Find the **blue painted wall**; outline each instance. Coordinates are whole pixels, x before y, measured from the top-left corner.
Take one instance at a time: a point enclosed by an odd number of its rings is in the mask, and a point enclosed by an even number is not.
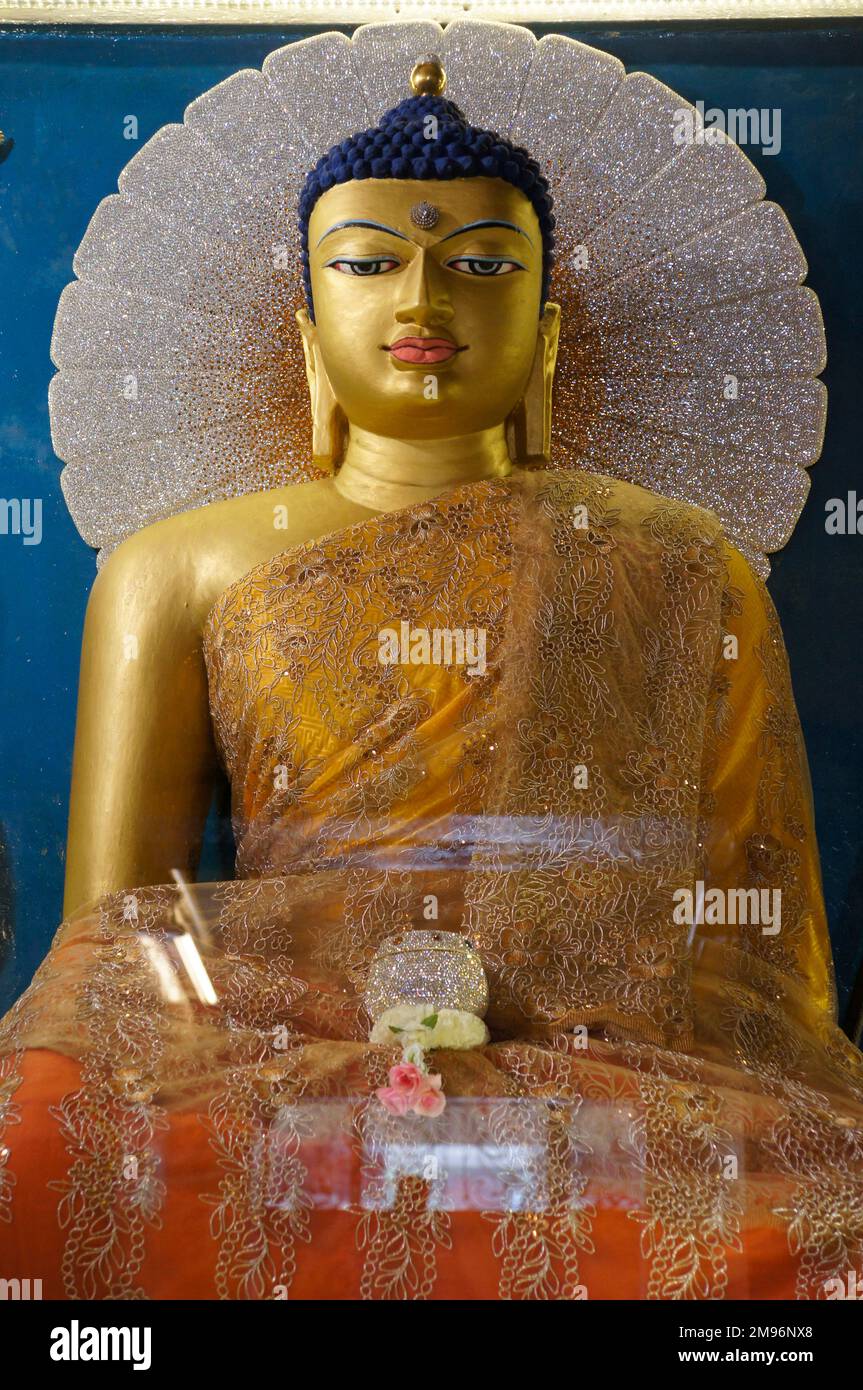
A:
[[[116,188],[117,176],[138,147],[123,138],[123,118],[135,113],[142,143],[166,122],[179,121],[188,102],[241,66],[258,66],[271,49],[310,32],[297,29],[18,29],[0,29],[0,125],[15,141],[0,173],[0,496],[43,499],[43,540],[37,547],[0,535],[0,686],[4,699],[0,736],[0,926],[15,937],[0,978],[0,1009],[20,993],[45,951],[59,919],[79,648],[86,598],[94,573],[93,555],[76,534],[58,489],[59,463],[51,449],[47,409],[50,334],[59,293],[71,277],[71,259],[98,201]],[[770,585],[783,621],[811,761],[827,900],[843,1002],[863,956],[861,826],[863,822],[863,637],[863,536],[826,536],[824,502],[863,486],[860,465],[860,353],[857,325],[863,320],[860,147],[863,100],[863,29],[859,24],[766,26],[744,24],[569,28],[568,33],[617,54],[630,68],[644,69],[704,106],[782,108],[782,149],[777,156],[752,155],[768,182],[768,195],[784,206],[810,260],[809,282],[821,297],[828,332],[830,409],[825,453],[813,473],[813,492],[794,539],[776,560]],[[204,876],[220,873],[218,847],[212,835]]]

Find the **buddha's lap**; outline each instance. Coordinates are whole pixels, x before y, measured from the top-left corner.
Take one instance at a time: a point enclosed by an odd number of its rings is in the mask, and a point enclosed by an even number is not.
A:
[[[59,1123],[66,1098],[80,1094],[83,1070],[77,1061],[42,1048],[25,1051],[20,1064],[21,1084],[16,1095],[19,1117],[10,1146],[9,1166],[15,1177],[10,1222],[0,1224],[0,1252],[4,1269],[32,1271],[29,1277],[41,1279],[43,1298],[70,1297],[69,1244],[94,1229],[104,1234],[106,1224],[116,1219],[121,1247],[129,1214],[116,1187],[116,1211],[100,1210],[80,1173],[88,1139],[80,1133],[77,1146]],[[153,1298],[280,1297],[281,1293],[233,1283],[227,1291],[219,1279],[226,1236],[210,1219],[229,1179],[206,1111],[173,1110],[157,1138],[159,1174],[165,1190],[157,1220],[147,1223],[142,1235],[143,1261],[136,1268],[134,1283]],[[290,1287],[290,1298],[356,1299],[364,1282],[366,1240],[359,1235],[363,1221],[362,1154],[349,1155],[350,1172],[341,1176],[356,1199],[351,1208],[312,1206],[304,1240],[288,1253],[297,1266]],[[636,1217],[640,1194],[620,1182],[590,1183],[580,1198],[593,1206],[590,1237],[580,1252],[580,1280],[590,1299],[647,1297],[650,1273],[643,1254],[642,1226]],[[501,1263],[493,1247],[496,1227],[506,1218],[504,1212],[463,1209],[446,1213],[447,1236],[435,1248],[435,1277],[429,1298],[488,1299],[500,1295]],[[795,1269],[784,1228],[770,1219],[748,1226],[722,1252],[727,1265],[726,1297],[777,1299],[795,1296]],[[78,1265],[77,1296],[110,1297],[106,1289],[81,1284],[83,1264]],[[63,1198],[72,1190],[77,1199],[61,1217]],[[317,1146],[321,1165],[329,1160],[325,1145]],[[232,1203],[235,1216],[241,1205],[235,1184]],[[315,1146],[304,1150],[305,1160],[315,1162]],[[534,1213],[529,1218],[534,1225],[544,1219]],[[240,1212],[236,1231],[244,1229]]]
[[[310,986],[279,1049],[254,998],[241,1028],[228,1012],[175,1009],[163,1000],[152,1018],[146,999],[137,998],[138,1019],[153,1025],[145,1054],[134,1051],[141,1039],[124,1031],[123,971],[135,968],[126,937],[101,934],[96,914],[88,914],[60,937],[40,994],[33,995],[35,1022],[23,1025],[20,1060],[7,1051],[7,1072],[21,1075],[3,1142],[8,1150],[9,1222],[0,1222],[1,1264],[44,1279],[44,1297],[62,1297],[86,1261],[87,1228],[120,1230],[118,1263],[137,1210],[123,1168],[135,1159],[162,1185],[156,1212],[135,1237],[143,1261],[132,1282],[154,1298],[218,1296],[216,1271],[233,1236],[212,1220],[234,1177],[242,1187],[245,1216],[236,1218],[237,1191],[227,1219],[265,1226],[279,1202],[261,1204],[261,1141],[279,1135],[281,1105],[336,1106],[338,1138],[305,1135],[301,1155],[313,1190],[324,1190],[327,1168],[339,1160],[338,1201],[314,1200],[309,1215],[310,1248],[303,1242],[290,1297],[356,1297],[365,1265],[357,1244],[363,1224],[363,1155],[356,1146],[356,1114],[368,1113],[398,1049],[374,1048],[359,1035],[339,1033],[340,1013],[328,1007],[326,982]],[[527,1110],[534,1148],[544,1153],[543,1115],[556,1109],[570,1120],[585,1178],[578,1200],[593,1205],[590,1242],[578,1255],[590,1298],[645,1296],[651,1276],[641,1243],[645,1210],[661,1225],[663,1202],[690,1188],[695,1203],[704,1180],[695,1102],[704,1108],[707,1140],[721,1148],[724,1134],[768,1136],[782,1107],[757,1073],[736,1066],[730,1056],[708,1060],[593,1036],[583,1049],[563,1034],[543,1041],[508,1040],[467,1052],[443,1051],[434,1054],[453,1117],[461,1103]],[[741,1166],[739,1231],[722,1244],[726,1297],[793,1297],[797,1275],[786,1224],[772,1213],[794,1209],[807,1173],[764,1162],[749,1146]],[[497,1297],[500,1263],[491,1245],[501,1210],[484,1213],[477,1204],[447,1214],[452,1244],[436,1251],[438,1272],[431,1297]],[[102,966],[120,994],[93,993],[92,984]],[[837,1094],[826,1106],[834,1118],[857,1108]],[[816,1184],[825,1188],[849,1175],[821,1168]],[[115,1296],[96,1278],[90,1297]],[[851,1231],[854,1218],[851,1197],[841,1217]],[[713,1210],[707,1202],[704,1230],[709,1233]],[[688,1218],[690,1237],[702,1218]],[[815,1142],[800,1132],[803,1149]],[[59,1039],[46,1044],[53,1025]]]

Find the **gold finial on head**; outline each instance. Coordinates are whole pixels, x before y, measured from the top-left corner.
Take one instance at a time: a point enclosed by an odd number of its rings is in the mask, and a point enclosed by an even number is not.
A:
[[[446,86],[446,75],[442,62],[438,56],[431,54],[420,58],[412,69],[410,80],[411,88],[415,95],[423,95],[442,96]]]

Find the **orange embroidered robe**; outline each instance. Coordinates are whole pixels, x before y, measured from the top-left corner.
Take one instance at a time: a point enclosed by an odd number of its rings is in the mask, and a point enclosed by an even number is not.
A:
[[[128,888],[65,921],[37,978],[1,1026],[1,1267],[42,1277],[45,1297],[465,1298],[820,1297],[863,1258],[863,1064],[837,1027],[807,768],[778,624],[767,591],[707,514],[608,479],[566,470],[460,485],[433,501],[357,524],[260,565],[224,593],[208,619],[205,642],[215,733],[233,788],[238,880],[194,887],[190,908],[171,887]],[[399,1049],[370,1045],[362,994],[372,954],[386,935],[430,924],[471,935],[490,978],[489,1046],[434,1054],[449,1101],[438,1119],[388,1116],[375,1097]]]

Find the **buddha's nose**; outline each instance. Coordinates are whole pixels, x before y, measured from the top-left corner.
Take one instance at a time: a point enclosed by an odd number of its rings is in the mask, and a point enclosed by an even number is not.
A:
[[[395,320],[401,324],[410,324],[428,328],[442,326],[449,323],[454,316],[454,311],[443,281],[443,273],[434,260],[421,249],[402,281],[403,292],[402,303],[395,313]]]

